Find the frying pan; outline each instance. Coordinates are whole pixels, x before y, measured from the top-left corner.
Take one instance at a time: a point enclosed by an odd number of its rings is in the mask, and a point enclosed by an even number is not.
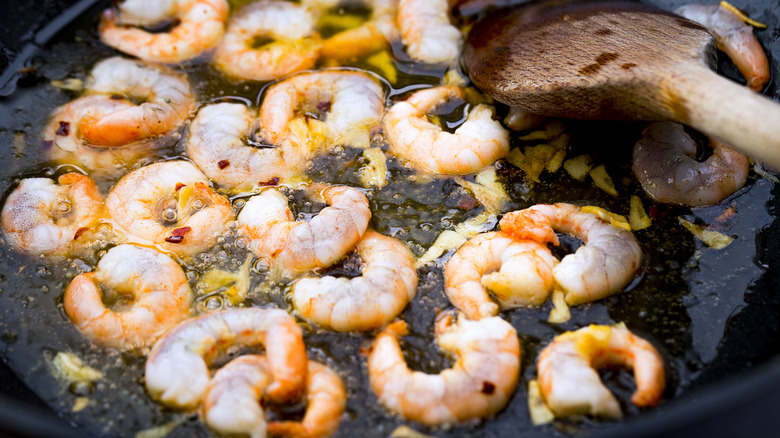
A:
[[[780,427],[780,309],[780,262],[780,222],[776,218],[780,211],[780,187],[764,181],[759,189],[769,194],[765,212],[770,216],[762,230],[754,230],[756,253],[755,259],[737,259],[741,263],[760,268],[761,274],[742,289],[724,290],[722,300],[730,294],[732,303],[729,314],[716,314],[714,305],[708,308],[723,330],[696,354],[707,355],[695,377],[681,394],[670,397],[657,409],[631,416],[621,423],[587,428],[578,435],[606,437],[645,436],[775,436]],[[16,91],[59,76],[56,60],[42,59],[43,54],[57,57],[56,37],[67,25],[83,15],[87,16],[106,7],[109,2],[96,0],[54,0],[42,5],[36,2],[12,2],[0,19],[0,97],[0,145],[4,156],[14,151],[13,136],[7,119],[16,117],[13,111],[21,105],[13,99]],[[46,389],[54,384],[49,371],[40,367],[25,369],[20,366],[26,356],[46,354],[40,351],[24,351],[24,337],[37,329],[9,327],[8,320],[0,319],[0,423],[0,436],[69,436],[102,435],[101,431],[86,426],[54,400],[54,391]],[[780,61],[780,21],[775,0],[734,0],[735,5],[746,9],[752,17],[767,24],[769,28],[758,33],[776,72]],[[30,287],[24,282],[36,277],[16,271],[22,263],[9,250],[3,248],[0,252],[0,294],[12,294],[16,288]],[[433,435],[460,436],[515,436],[510,423],[483,433],[481,429],[454,429],[450,431],[435,431]],[[647,1],[669,10],[686,2],[678,0]],[[561,436],[563,431],[550,428],[539,428],[538,433],[525,436]],[[115,361],[136,370],[140,365],[129,358],[118,356]],[[733,68],[725,61],[720,66],[726,76],[737,77]],[[103,47],[84,47],[85,52],[112,53]],[[777,100],[778,93],[773,82],[766,92]],[[582,127],[586,131],[598,131],[603,126],[595,124]],[[391,430],[376,428],[375,436],[387,436]],[[4,175],[1,186],[6,189],[13,183]],[[43,292],[39,300],[53,300],[52,293]],[[727,279],[708,280],[722,283],[724,288],[732,287]],[[76,338],[80,336],[74,330],[61,335]],[[34,309],[39,303],[31,299],[25,303]],[[354,431],[348,430],[342,436],[355,436]],[[370,434],[371,428],[365,428],[361,435]],[[45,113],[32,118],[45,119]],[[109,408],[104,415],[114,415]]]

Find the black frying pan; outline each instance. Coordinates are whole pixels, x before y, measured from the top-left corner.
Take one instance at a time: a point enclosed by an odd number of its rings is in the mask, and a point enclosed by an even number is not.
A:
[[[744,303],[736,308],[725,324],[726,330],[712,357],[689,388],[682,395],[669,399],[657,409],[628,419],[615,427],[597,428],[588,433],[603,437],[644,436],[776,436],[780,422],[777,412],[780,405],[780,302],[777,292],[780,288],[780,264],[777,259],[780,249],[780,222],[774,220],[771,225],[756,234],[757,245],[760,249],[756,263],[765,267],[766,271],[745,293]],[[37,68],[48,63],[39,56],[51,49],[50,43],[62,28],[86,12],[102,9],[108,3],[95,0],[61,0],[41,4],[21,2],[8,6],[0,21],[2,48],[0,52],[0,96],[12,95],[15,89],[44,80]],[[16,355],[8,352],[18,340],[8,341],[8,330],[0,319],[0,355],[3,359],[0,366],[0,436],[84,436],[85,432],[71,428],[72,416],[66,421],[53,414],[46,394],[38,398],[41,370],[10,369],[4,362]],[[775,11],[777,7],[776,0],[734,0],[735,5],[748,8],[752,16],[769,25],[769,29],[758,33],[769,54],[773,69],[777,71],[780,54],[780,18]],[[771,214],[776,215],[780,212],[779,190],[776,186],[772,191],[773,199],[767,207]],[[648,2],[669,9],[684,3],[678,0],[659,0]],[[6,130],[0,138],[2,150],[10,150],[10,137]],[[12,254],[5,252],[0,255],[2,266],[14,265]],[[510,426],[493,432],[503,436],[514,436]],[[733,69],[725,62],[721,64],[725,74],[734,75]],[[772,83],[766,93],[778,99],[776,87]],[[9,104],[10,98],[0,97],[0,105]],[[467,432],[454,430],[451,434],[460,435]],[[54,408],[63,415],[61,406]]]

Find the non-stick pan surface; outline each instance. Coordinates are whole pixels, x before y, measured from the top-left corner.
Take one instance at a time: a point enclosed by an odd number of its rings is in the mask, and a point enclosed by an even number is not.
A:
[[[700,366],[682,394],[671,394],[658,409],[629,417],[623,424],[587,427],[580,433],[601,436],[683,436],[694,434],[704,436],[774,436],[780,426],[780,416],[775,414],[780,404],[780,327],[780,264],[776,261],[780,250],[780,222],[774,219],[780,211],[779,188],[764,180],[753,186],[768,200],[765,206],[755,206],[764,225],[750,234],[755,248],[754,258],[734,255],[736,262],[763,273],[738,289],[725,291],[717,304],[700,304],[701,296],[691,296],[690,308],[703,309],[701,318],[709,318],[720,328],[715,335],[695,334],[704,346],[695,351]],[[0,97],[1,116],[14,119],[17,113],[34,114],[33,119],[45,120],[46,113],[27,108],[19,111],[18,90],[32,89],[42,82],[60,78],[62,71],[58,70],[56,41],[61,30],[79,17],[92,14],[107,6],[107,2],[83,1],[49,2],[45,4],[18,2],[10,6],[0,20],[3,49],[0,57]],[[46,327],[25,328],[9,327],[8,320],[0,319],[0,355],[11,367],[0,363],[0,424],[0,435],[21,436],[65,436],[73,430],[63,421],[58,421],[52,410],[79,428],[76,436],[104,434],[101,429],[84,424],[84,418],[70,412],[57,400],[50,371],[41,365],[28,370],[19,365],[30,362],[27,358],[51,352],[25,350],[25,338]],[[16,272],[23,263],[5,247],[0,254],[2,293],[8,294],[17,288],[44,292],[25,303],[34,310],[39,304],[36,300],[51,300],[58,292],[49,291],[35,280],[41,273]],[[780,21],[775,0],[747,1],[732,2],[749,12],[752,17],[768,25],[768,29],[757,33],[767,51],[775,72],[780,61]],[[459,436],[514,436],[512,423],[497,428],[432,431],[432,435]],[[1,122],[0,145],[4,155],[13,153],[15,134],[8,119]],[[376,436],[387,436],[392,428],[364,425],[362,429],[348,429],[344,436],[374,432]],[[136,371],[142,365],[130,358],[118,356],[112,359]],[[693,280],[721,283],[727,288],[739,283],[726,279],[697,277]],[[540,436],[567,434],[565,430],[541,428],[531,435]],[[657,0],[647,2],[668,9],[681,5],[682,1]],[[724,61],[720,64],[724,74],[737,78],[734,68]],[[2,187],[6,192],[12,184],[11,172],[5,171]],[[84,53],[96,50],[107,56],[113,53],[103,47],[87,46]],[[777,99],[778,94],[773,82],[765,93]],[[61,336],[76,338],[80,335],[73,329]],[[583,124],[581,129],[596,131],[605,126],[587,127]],[[103,415],[115,415],[110,406],[106,406]],[[347,350],[356,353],[361,346],[357,343]],[[653,323],[675,325],[674,321],[654,321]],[[34,106],[36,101],[28,100],[25,105]],[[145,397],[142,391],[131,396]]]

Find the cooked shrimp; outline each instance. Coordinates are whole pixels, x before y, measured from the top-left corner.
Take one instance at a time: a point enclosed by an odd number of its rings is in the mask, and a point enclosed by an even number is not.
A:
[[[454,311],[441,313],[436,322],[436,340],[442,350],[457,357],[454,366],[435,375],[409,370],[399,343],[399,338],[408,332],[404,321],[395,321],[384,328],[375,339],[368,357],[368,370],[371,387],[383,405],[406,419],[416,421],[430,426],[441,425],[450,425],[470,419],[487,417],[503,409],[516,387],[520,366],[520,346],[516,331],[510,324],[499,317],[487,317],[477,321],[470,320],[462,315],[455,320]]]
[[[296,310],[302,317],[311,320],[324,327],[338,331],[365,331],[381,327],[395,318],[415,295],[418,280],[413,255],[407,246],[399,240],[368,230],[355,248],[365,264],[362,270],[362,276],[350,279],[327,276],[319,278],[305,278],[296,282],[293,288],[292,301]]]
[[[304,7],[284,1],[270,0],[259,0],[244,6],[234,13],[229,22],[226,33],[217,47],[214,62],[219,69],[228,75],[235,78],[259,81],[270,80],[313,67],[319,56],[322,41],[314,29],[314,18]],[[272,40],[258,47],[256,42],[261,38]]]
[[[255,142],[251,140],[258,128],[257,119],[253,112],[243,104],[225,103],[218,103],[203,107],[191,124],[186,145],[186,153],[203,171],[207,176],[221,186],[230,190],[249,189],[258,184],[294,176],[302,172],[305,165],[307,156],[290,142],[283,142],[278,145],[255,147]]]
[[[331,265],[352,250],[365,233],[371,216],[368,201],[364,195],[355,189],[344,186],[330,186],[321,193],[329,206],[320,211],[318,215],[309,221],[295,221],[288,206],[287,198],[275,189],[269,189],[249,199],[237,217],[240,231],[251,239],[250,247],[258,256],[275,262],[285,269],[299,272]]]
[[[95,182],[87,176],[72,172],[58,177],[57,182],[47,178],[33,178],[23,179],[7,198],[0,215],[3,230],[8,240],[16,249],[31,254],[52,254],[63,255],[69,253],[72,244],[82,229],[89,228],[97,223],[103,206],[103,200]]]
[[[101,39],[105,44],[123,52],[148,61],[166,63],[178,63],[195,58],[214,47],[223,37],[229,12],[228,0],[125,0],[118,5],[116,10],[112,8],[105,11],[102,17],[99,30]],[[155,27],[168,22],[174,22],[175,26],[167,32],[151,32],[135,26]]]
[[[427,172],[439,174],[466,174],[476,172],[509,153],[509,133],[493,117],[494,111],[492,107],[484,104],[477,105],[470,111],[465,122],[456,129],[454,133],[444,132],[442,128],[426,120],[425,113],[450,99],[461,99],[465,96],[462,88],[455,86],[440,86],[415,92],[406,100],[395,103],[388,111],[384,120],[384,128],[392,152],[410,161]]]
[[[87,114],[82,117],[79,125],[82,137],[90,144],[101,146],[120,146],[169,133],[180,126],[195,107],[195,98],[185,75],[176,73],[164,68],[118,57],[113,57],[99,62],[92,70],[86,86],[90,93],[110,95],[115,99],[134,100],[144,100],[140,105],[127,104],[124,108],[105,114]]]
[[[321,56],[325,58],[342,61],[357,58],[386,48],[389,44],[400,39],[399,31],[396,25],[397,5],[397,0],[362,0],[358,3],[364,4],[371,9],[370,19],[359,26],[342,31],[324,40],[322,45]],[[303,0],[302,4],[318,13],[338,6],[344,2],[340,0]]]
[[[326,366],[314,361],[308,361],[305,398],[308,404],[303,422],[273,422],[267,423],[261,401],[266,388],[271,384],[266,357],[259,355],[243,355],[231,361],[215,373],[209,385],[204,400],[204,417],[207,424],[213,429],[222,434],[247,434],[251,437],[265,437],[267,431],[276,436],[315,437],[327,436],[337,429],[346,404],[346,391],[343,381],[336,373]]]
[[[233,211],[228,199],[216,193],[209,185],[208,179],[189,161],[169,161],[151,164],[133,171],[122,177],[110,191],[106,198],[108,212],[113,221],[135,241],[148,244],[153,244],[166,251],[170,251],[181,256],[190,256],[203,251],[212,245],[217,236],[226,229],[228,221],[234,220]]]
[[[279,144],[287,139],[300,147],[315,142],[312,146],[316,148],[320,145],[315,134],[306,130],[302,132],[296,128],[296,120],[308,120],[313,117],[324,122],[322,140],[327,146],[346,145],[361,147],[369,144],[371,131],[378,127],[384,112],[383,89],[377,80],[361,71],[332,69],[295,75],[272,86],[268,89],[260,109],[261,133],[263,139],[273,144]],[[304,122],[304,127],[310,123]]]
[[[748,87],[755,91],[760,92],[769,80],[771,75],[769,64],[763,48],[753,33],[752,26],[746,23],[737,14],[721,5],[689,4],[678,8],[675,12],[706,27],[713,33],[718,49],[726,53],[744,77]]]
[[[643,132],[642,137],[635,145],[633,151],[633,171],[645,191],[650,197],[659,202],[692,206],[703,206],[715,204],[729,196],[744,186],[751,166],[748,157],[732,149],[723,143],[713,139],[708,140],[713,154],[703,162],[696,159],[697,144],[685,130],[683,125],[672,122],[656,122],[647,127]]]
[[[76,276],[65,290],[63,300],[65,312],[84,335],[100,346],[124,349],[142,347],[150,344],[166,331],[188,317],[191,300],[191,291],[184,270],[170,257],[152,249],[126,244],[111,248],[99,262],[95,271]]]
[[[504,308],[541,305],[546,301],[554,285],[553,270],[558,261],[544,244],[531,240],[514,240],[508,234],[501,232],[490,232],[480,234],[470,239],[458,249],[445,266],[444,272],[445,292],[451,303],[470,318],[475,319],[497,315],[500,306],[491,300],[488,290]]]
[[[273,435],[306,438],[313,438],[329,436],[338,429],[346,404],[346,389],[342,379],[336,372],[324,365],[310,360],[308,364],[308,368],[305,397],[307,404],[306,411],[302,422],[282,421],[273,421],[268,423],[268,431]]]
[[[559,244],[555,231],[570,234],[583,241],[584,245],[577,249],[576,253],[567,255],[552,270],[555,281],[563,290],[566,302],[570,305],[574,305],[601,299],[622,289],[630,282],[639,267],[642,255],[640,247],[632,233],[603,221],[593,214],[581,212],[579,207],[569,204],[558,203],[552,204],[539,204],[526,209],[505,214],[499,223],[501,230],[510,234],[516,239],[531,239],[543,244],[550,243]]]
[[[454,65],[459,58],[463,39],[459,30],[450,23],[449,12],[450,5],[448,0],[399,0],[397,22],[401,32],[402,40],[407,49],[407,53],[416,60],[427,63]]]
[[[537,363],[541,392],[549,408],[558,416],[585,414],[618,419],[623,417],[619,403],[601,381],[596,369],[614,365],[624,366],[633,369],[637,387],[630,400],[638,407],[652,407],[658,404],[665,388],[664,366],[661,356],[651,344],[624,328],[592,325],[573,332],[567,332],[556,337],[554,341],[542,350]]]
[[[167,333],[157,341],[146,362],[145,373],[146,388],[153,398],[170,407],[183,408],[195,407],[202,400],[210,380],[208,366],[230,345],[264,346],[271,381],[266,392],[272,400],[279,402],[294,400],[304,392],[307,374],[307,358],[301,330],[292,317],[283,310],[268,308],[238,308],[204,315],[184,321]]]

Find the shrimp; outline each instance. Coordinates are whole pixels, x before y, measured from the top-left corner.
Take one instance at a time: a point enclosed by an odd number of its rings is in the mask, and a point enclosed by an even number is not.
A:
[[[659,403],[665,388],[664,364],[660,355],[650,343],[624,328],[591,325],[576,331],[562,334],[540,352],[537,364],[541,393],[549,408],[558,416],[567,416],[583,414],[619,419],[623,416],[618,401],[602,383],[596,369],[617,364],[633,369],[637,387],[630,400],[638,407],[653,407]]]
[[[263,139],[273,144],[279,144],[287,139],[300,147],[306,144],[312,144],[315,148],[322,144],[333,145],[339,144],[360,147],[370,144],[370,134],[380,123],[384,113],[383,89],[377,80],[362,71],[331,69],[314,72],[298,74],[273,85],[268,89],[260,109],[261,135]],[[303,126],[311,126],[311,117],[321,120],[324,125],[320,142],[316,133],[309,129],[298,130],[296,120],[304,120]]]
[[[632,279],[641,262],[642,252],[632,232],[617,227],[603,221],[593,214],[581,212],[579,207],[564,203],[540,204],[521,210],[505,214],[499,223],[501,230],[511,235],[515,239],[531,239],[543,244],[548,243],[559,244],[555,231],[571,234],[585,243],[573,254],[566,255],[552,270],[556,284],[562,288],[566,303],[574,305],[597,300],[610,295],[624,288]]]
[[[404,243],[394,238],[382,235],[372,230],[368,230],[355,248],[365,264],[362,270],[362,276],[350,279],[329,276],[318,278],[304,278],[296,282],[293,287],[292,300],[295,309],[301,316],[327,328],[342,332],[353,331],[365,331],[381,327],[394,319],[415,296],[418,279],[412,253]]]
[[[491,416],[505,407],[517,384],[520,365],[520,346],[517,334],[513,326],[499,317],[487,317],[477,321],[472,321],[461,315],[455,320],[454,312],[448,311],[439,315],[436,324],[436,341],[443,350],[458,357],[454,366],[435,375],[409,370],[399,343],[399,338],[407,333],[407,325],[402,321],[395,321],[384,328],[374,341],[368,357],[369,380],[373,391],[385,407],[409,420],[417,421],[429,426],[450,425],[471,419]]]
[[[190,408],[200,404],[210,382],[208,366],[227,348],[233,345],[264,346],[271,381],[266,392],[273,401],[282,402],[294,400],[304,392],[307,375],[307,359],[301,329],[285,310],[269,308],[239,308],[203,315],[184,321],[160,338],[155,344],[147,360],[145,368],[145,382],[147,390],[153,398],[170,407],[179,408]]]
[[[487,232],[473,237],[460,247],[447,263],[444,270],[445,293],[452,304],[473,320],[496,315],[500,307],[491,300],[488,291],[492,292],[503,308],[541,305],[546,301],[554,285],[553,270],[558,261],[544,244],[531,240],[514,240],[508,234],[501,232]]]
[[[449,0],[399,0],[397,22],[401,32],[402,40],[407,49],[407,53],[414,59],[425,63],[455,65],[460,55],[463,39],[459,30],[449,22]]]
[[[424,116],[426,112],[450,99],[461,99],[465,96],[463,89],[456,86],[440,86],[415,92],[406,100],[395,103],[388,111],[384,119],[384,129],[390,145],[390,151],[403,158],[409,160],[424,171],[437,174],[466,174],[476,172],[509,153],[509,133],[499,122],[493,119],[494,109],[490,105],[480,104],[471,109],[465,122],[452,133],[443,131],[440,127],[426,120]]]
[[[18,250],[31,254],[64,255],[70,252],[72,243],[78,238],[81,230],[92,227],[99,220],[103,207],[103,200],[95,182],[90,177],[74,172],[58,176],[57,183],[48,178],[31,178],[23,179],[7,198],[0,215],[3,230],[9,242]]]
[[[395,22],[397,13],[397,0],[362,0],[358,3],[364,4],[371,9],[370,19],[359,26],[342,31],[324,40],[320,54],[324,58],[339,61],[354,59],[387,48],[389,44],[400,39],[399,31]],[[339,6],[344,1],[340,0],[303,0],[302,4],[314,11],[320,13],[324,10]]]
[[[294,221],[285,196],[275,189],[269,189],[249,199],[239,214],[237,219],[240,232],[251,239],[250,248],[259,256],[268,260],[273,260],[286,270],[297,272],[329,266],[351,251],[366,232],[371,215],[367,198],[356,189],[344,186],[330,186],[321,193],[329,206],[320,211],[318,215],[309,221]]]
[[[243,104],[225,103],[218,103],[203,107],[191,124],[189,136],[186,143],[186,153],[205,174],[221,186],[234,191],[282,178],[292,177],[303,171],[307,156],[289,142],[282,142],[279,146],[254,147],[255,143],[251,139],[257,129],[257,119],[250,109]]]
[[[319,57],[321,39],[314,29],[314,18],[304,7],[284,1],[270,0],[261,0],[249,4],[239,9],[231,18],[225,35],[217,47],[214,59],[217,68],[231,77],[248,80],[263,81],[274,79],[299,71],[312,68]],[[255,46],[259,38],[266,38],[272,40],[259,47]]]
[[[720,5],[690,4],[678,8],[675,12],[706,27],[713,33],[717,47],[727,55],[745,78],[748,87],[756,92],[760,92],[770,79],[771,73],[767,57],[760,43],[756,38],[750,25],[744,22],[742,18],[734,12]]]
[[[99,262],[95,271],[77,275],[65,290],[63,300],[65,312],[84,335],[97,344],[104,347],[124,349],[143,347],[152,343],[163,333],[188,317],[192,295],[184,270],[170,257],[151,249],[127,244],[123,244],[110,249]]]
[[[243,355],[231,361],[215,373],[208,387],[204,400],[204,417],[207,424],[213,429],[222,434],[247,434],[251,437],[265,437],[267,431],[276,436],[317,437],[327,436],[337,429],[346,404],[346,390],[343,382],[337,374],[325,365],[309,360],[308,367],[305,397],[308,403],[303,422],[267,422],[260,402],[265,390],[271,382],[266,357],[259,355]]]
[[[191,256],[203,251],[212,245],[216,237],[227,228],[227,221],[232,221],[234,217],[229,200],[218,194],[209,186],[208,179],[189,161],[169,161],[151,164],[128,173],[117,182],[106,197],[106,205],[111,219],[132,239],[141,243],[154,244],[163,250],[172,252],[180,256]]]
[[[216,46],[223,37],[229,12],[228,0],[123,0],[116,9],[107,9],[103,14],[99,28],[100,38],[103,43],[120,51],[147,61],[176,64],[195,58]],[[172,21],[176,24],[167,32],[151,32],[134,26],[154,27]]]
[[[734,193],[744,186],[750,170],[749,158],[714,139],[709,139],[709,144],[713,151],[712,155],[704,161],[695,160],[697,144],[685,130],[683,125],[672,122],[657,122],[648,126],[642,133],[642,138],[634,145],[632,170],[647,194],[657,202],[695,206],[705,206],[717,203]]]

